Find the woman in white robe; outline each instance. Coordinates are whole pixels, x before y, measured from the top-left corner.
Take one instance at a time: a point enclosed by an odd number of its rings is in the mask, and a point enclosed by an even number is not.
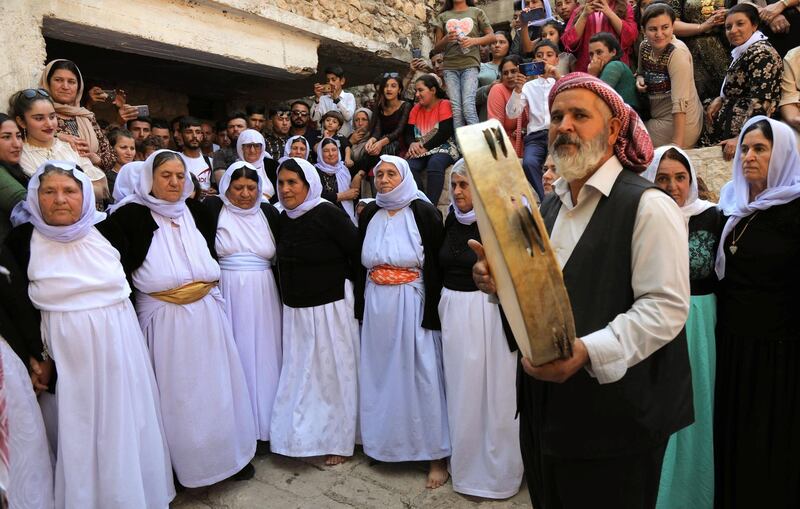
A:
[[[358,239],[355,227],[343,210],[321,198],[322,186],[316,170],[308,161],[293,157],[280,165],[278,176],[278,194],[283,211],[280,215],[280,235],[277,247],[279,278],[283,302],[283,360],[278,389],[273,410],[270,434],[271,451],[287,456],[300,457],[327,455],[326,465],[337,465],[352,456],[357,433],[359,333],[354,315],[353,286],[351,282],[358,263]]]
[[[249,462],[255,452],[256,442],[255,423],[245,376],[219,288],[220,269],[215,259],[213,218],[202,204],[186,199],[194,189],[180,154],[167,150],[158,150],[145,159],[135,193],[123,199],[111,217],[126,235],[130,260],[127,265],[135,288],[137,314],[151,356],[160,395],[163,421],[173,466],[179,482],[186,487],[206,486],[233,476],[237,480],[253,478],[254,468]]]
[[[442,327],[442,345],[449,428],[452,450],[449,465],[454,491],[468,495],[497,499],[510,498],[518,492],[524,471],[519,444],[519,422],[516,418],[516,396],[515,392],[517,357],[507,341],[498,304],[490,302],[488,295],[478,290],[473,281],[471,271],[477,258],[467,244],[468,239],[480,240],[465,163],[462,158],[453,166],[450,179],[451,210],[445,222],[444,241],[439,256],[443,277],[443,288],[438,308]]]
[[[241,133],[237,139],[236,149],[240,160],[252,164],[262,179],[262,193],[263,201],[269,201],[273,203],[277,201],[275,187],[277,168],[277,163],[266,149],[266,143],[262,134],[254,129],[247,129]]]
[[[381,461],[394,462],[431,460],[427,486],[435,489],[447,482],[446,459],[451,451],[447,420],[437,304],[441,289],[438,265],[438,255],[442,240],[442,221],[438,211],[418,189],[406,161],[398,157],[384,155],[375,169],[376,201],[366,206],[362,213],[359,226],[362,240],[361,263],[368,270],[358,310],[363,311],[362,354],[360,368],[361,404],[360,421],[364,450],[367,455]]]
[[[120,252],[108,239],[121,239],[113,224],[102,222],[106,215],[96,212],[91,180],[72,163],[47,161],[39,168],[30,181],[27,198],[17,219],[30,222],[16,227],[7,241],[12,245],[23,246],[21,239],[29,239],[29,253],[18,248],[16,258],[30,280],[28,291],[33,305],[41,311],[41,330],[47,353],[57,368],[58,449],[55,476],[55,499],[57,508],[166,508],[175,494],[164,435],[160,420],[157,389],[144,341],[129,295],[131,291],[122,266]]]
[[[220,287],[225,303],[226,313],[231,323],[250,394],[251,406],[256,419],[257,455],[267,454],[272,410],[281,366],[281,302],[272,268],[275,261],[278,213],[270,204],[261,202],[263,180],[251,164],[243,161],[237,161],[230,166],[220,180],[218,197],[210,197],[203,201],[216,220],[216,239],[215,244],[221,270]]]

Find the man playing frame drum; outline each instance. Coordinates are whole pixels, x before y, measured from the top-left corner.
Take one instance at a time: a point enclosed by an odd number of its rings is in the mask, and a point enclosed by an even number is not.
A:
[[[627,508],[655,508],[663,457],[669,435],[693,421],[690,372],[684,326],[689,310],[689,268],[686,226],[679,210],[670,197],[639,176],[652,158],[652,143],[640,119],[611,87],[585,73],[572,73],[559,80],[550,93],[549,149],[561,177],[554,185],[555,193],[545,199],[540,209],[562,272],[575,320],[576,334],[572,356],[535,367],[528,359],[522,359],[523,374],[518,377],[521,446],[531,500],[537,509],[602,507]],[[497,290],[480,243],[470,241],[479,258],[472,273],[480,290],[492,294]]]

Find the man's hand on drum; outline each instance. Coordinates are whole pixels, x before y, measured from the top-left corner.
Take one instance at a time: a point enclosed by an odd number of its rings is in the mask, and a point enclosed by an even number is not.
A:
[[[542,381],[560,383],[564,382],[589,363],[589,359],[588,352],[584,343],[578,337],[573,344],[573,353],[571,357],[566,359],[555,360],[537,367],[533,366],[529,359],[525,358],[522,359],[522,365],[525,372],[530,376]]]

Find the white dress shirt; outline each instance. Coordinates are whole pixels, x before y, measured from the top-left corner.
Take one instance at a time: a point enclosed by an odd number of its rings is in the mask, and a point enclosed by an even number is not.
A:
[[[338,104],[333,102],[331,95],[325,95],[321,96],[319,102],[313,104],[311,111],[311,119],[318,122],[326,112],[333,110],[338,111],[344,116],[344,123],[337,133],[342,136],[349,136],[352,132],[352,118],[356,109],[356,102],[353,94],[343,91],[340,95]],[[323,131],[323,126],[319,125],[320,131]]]
[[[631,283],[635,301],[630,309],[616,317],[604,328],[581,337],[587,348],[590,361],[587,371],[602,384],[615,382],[624,376],[628,368],[635,365],[675,338],[685,323],[688,315],[690,296],[688,243],[687,226],[677,205],[668,195],[658,190],[652,189],[644,191],[639,204],[631,244]],[[608,196],[623,166],[614,155],[592,175],[580,190],[577,205],[573,205],[568,184],[563,178],[555,181],[554,190],[562,203],[554,225],[550,241],[559,264],[564,267],[587,226],[602,195]],[[602,289],[598,288],[598,298],[602,298]]]
[[[513,119],[519,117],[523,112],[527,104],[529,115],[527,126],[527,134],[539,131],[549,129],[550,121],[550,116],[548,102],[548,97],[551,89],[554,85],[556,80],[552,78],[544,78],[540,77],[530,81],[523,86],[521,94],[513,90],[506,106],[506,116]]]

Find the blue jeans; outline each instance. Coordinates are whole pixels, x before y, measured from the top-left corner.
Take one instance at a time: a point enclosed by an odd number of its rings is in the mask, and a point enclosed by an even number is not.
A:
[[[424,189],[425,194],[434,206],[437,206],[444,184],[444,176],[446,168],[455,163],[448,153],[438,153],[433,155],[417,158],[413,158],[407,160],[412,173],[419,189]],[[421,175],[423,171],[426,171],[426,185],[423,186]]]
[[[479,119],[476,107],[475,100],[478,84],[479,67],[460,70],[444,70],[444,79],[447,89],[447,93],[452,106],[454,127],[458,128],[467,125],[478,123]]]
[[[542,179],[543,173],[542,168],[548,153],[548,129],[542,130],[527,134],[524,139],[523,168],[527,179],[539,197],[540,201],[543,200],[544,194]]]

